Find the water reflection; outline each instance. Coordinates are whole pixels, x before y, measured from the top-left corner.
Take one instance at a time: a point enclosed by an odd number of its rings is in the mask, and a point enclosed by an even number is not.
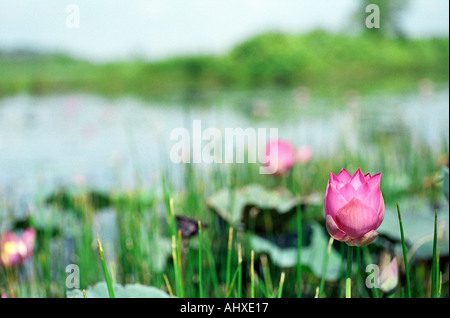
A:
[[[192,106],[187,109],[183,103],[149,103],[131,98],[108,99],[92,95],[73,95],[34,97],[21,95],[0,100],[0,186],[3,190],[12,188],[19,192],[31,194],[37,189],[50,189],[62,184],[88,184],[98,188],[112,188],[119,178],[124,186],[136,186],[136,174],[144,181],[151,183],[160,178],[160,168],[169,168],[175,172],[182,167],[169,163],[170,147],[175,143],[169,139],[171,130],[178,127],[185,127],[190,131],[193,119],[201,119],[203,128],[214,127],[220,128],[279,127],[279,137],[290,140],[297,146],[310,145],[315,156],[331,156],[340,151],[358,151],[360,146],[380,139],[391,140],[404,133],[409,133],[415,143],[427,143],[432,151],[439,152],[449,139],[448,131],[449,127],[448,90],[431,92],[423,82],[422,94],[374,97],[362,97],[351,91],[341,105],[330,105],[331,101],[313,99],[303,87],[281,97],[254,99],[254,95],[223,96],[209,108]]]

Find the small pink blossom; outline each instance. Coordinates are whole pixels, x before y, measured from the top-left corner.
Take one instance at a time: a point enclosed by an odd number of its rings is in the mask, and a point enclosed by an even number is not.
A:
[[[398,282],[398,266],[397,262],[396,257],[394,257],[388,266],[387,266],[382,270],[380,275],[379,278],[379,283],[380,289],[384,291],[385,292],[389,292],[391,291],[397,286]]]
[[[295,163],[295,152],[294,148],[291,143],[281,140],[274,141],[270,141],[266,147],[266,151],[267,161],[265,165],[267,167],[275,167],[275,175],[283,175],[287,174]]]
[[[12,267],[17,266],[21,264],[27,259],[31,257],[33,253],[36,234],[35,230],[32,228],[28,228],[19,236],[14,233],[10,231],[4,232],[0,239],[0,265],[7,267]]]
[[[311,147],[307,145],[304,145],[297,149],[296,154],[296,159],[298,163],[304,164],[308,163],[311,159],[313,154],[313,151]]]

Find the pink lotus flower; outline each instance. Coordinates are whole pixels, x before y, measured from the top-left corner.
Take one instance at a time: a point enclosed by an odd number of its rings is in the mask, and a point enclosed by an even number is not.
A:
[[[0,298],[8,298],[7,294],[4,292],[1,296]]]
[[[384,216],[385,206],[383,197],[380,188],[381,172],[371,176],[369,173],[364,176],[359,168],[352,176],[344,168],[337,176],[331,173],[327,188],[325,195],[325,208],[326,226],[330,235],[337,240],[346,242],[349,246],[364,246],[370,244],[379,235],[375,231],[382,223]]]
[[[307,145],[304,145],[297,149],[296,155],[296,159],[298,163],[304,164],[308,163],[311,159],[313,154],[313,151],[311,147]]]
[[[266,151],[267,161],[265,165],[267,169],[271,169],[275,175],[283,175],[289,172],[294,164],[295,160],[295,152],[294,148],[290,142],[279,140],[274,141],[270,141],[266,147]]]
[[[35,230],[32,228],[27,228],[22,235],[18,236],[14,233],[10,231],[5,232],[0,239],[0,265],[7,267],[13,267],[21,264],[27,259],[31,257],[33,253],[36,234]]]

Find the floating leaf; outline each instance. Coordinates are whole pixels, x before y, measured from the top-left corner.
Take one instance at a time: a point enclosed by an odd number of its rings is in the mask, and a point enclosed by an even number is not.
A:
[[[310,231],[309,237],[306,243],[302,248],[301,253],[301,259],[302,265],[308,267],[313,273],[319,277],[323,274],[323,270],[326,251],[328,246],[329,236],[318,223],[311,223],[308,227]],[[292,267],[296,266],[297,262],[298,250],[294,243],[289,246],[281,246],[270,240],[256,235],[252,235],[250,241],[251,247],[257,253],[264,253],[268,254],[272,262],[276,265],[283,268]],[[332,249],[329,260],[326,276],[328,280],[338,280],[341,268],[341,259],[340,255],[336,250]],[[297,242],[296,239],[291,242]]]
[[[407,200],[403,202],[399,203],[401,211],[402,220],[406,242],[411,250],[415,253],[410,255],[417,259],[431,259],[433,250],[432,246],[434,226],[434,211],[424,202]],[[401,240],[399,226],[398,216],[396,208],[386,207],[385,216],[383,222],[376,232],[398,242]],[[441,256],[447,256],[449,252],[449,214],[448,203],[438,211],[438,232],[439,236],[438,244]]]
[[[101,209],[106,208],[111,206],[112,200],[109,194],[101,192],[96,190],[82,191],[79,189],[66,188],[62,188],[49,195],[44,199],[44,203],[48,205],[52,205],[64,210],[77,211],[80,204],[84,206],[88,205],[90,207],[95,211]]]
[[[147,286],[139,284],[131,284],[123,286],[119,284],[113,284],[114,293],[116,298],[169,298],[170,296],[165,292],[152,286]],[[109,298],[106,282],[99,282],[94,285],[87,288],[86,291],[86,298]],[[68,298],[84,298],[83,292],[79,290],[66,291],[68,292],[66,294]]]
[[[154,271],[158,273],[162,273],[166,269],[167,261],[171,255],[172,249],[171,244],[171,240],[165,237],[160,237],[155,239],[150,243],[151,249],[151,254],[152,260],[151,264]]]
[[[226,188],[221,190],[209,198],[207,202],[208,207],[219,215],[223,219],[232,226],[236,226],[242,222],[246,228],[254,229],[256,232],[277,231],[282,230],[283,226],[295,213],[299,204],[303,208],[308,204],[316,203],[318,200],[314,198],[306,198],[302,199],[294,196],[287,189],[283,188],[275,190],[268,189],[258,184],[251,184],[234,190]]]

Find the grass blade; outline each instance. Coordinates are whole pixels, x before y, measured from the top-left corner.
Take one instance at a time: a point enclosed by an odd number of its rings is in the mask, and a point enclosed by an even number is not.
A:
[[[302,221],[301,210],[299,206],[297,208],[297,248],[298,246],[297,255],[297,298],[301,298],[302,296],[302,266],[301,262],[302,242]]]
[[[254,298],[255,296],[255,280],[254,263],[254,250],[252,250],[251,253],[251,266],[250,270],[251,272],[250,274],[251,278],[251,298]]]
[[[238,298],[242,298],[242,251],[241,244],[238,244]]]
[[[262,268],[263,272],[264,281],[266,286],[266,290],[267,290],[269,294],[272,294],[274,290],[273,283],[272,285],[272,280],[270,272],[270,268],[269,268],[267,256],[264,254],[262,254],[260,258]]]
[[[202,230],[201,221],[198,221],[198,232],[199,252],[199,297],[202,298],[203,298],[203,264],[202,245]]]
[[[211,250],[210,243],[205,240],[203,246],[207,255],[209,264],[209,268],[210,276],[212,283],[214,291],[214,294],[218,297],[219,294],[220,296],[219,281],[218,276],[216,268],[216,264],[214,258],[213,252]]]
[[[115,296],[111,280],[110,276],[104,256],[102,245],[100,240],[99,237],[98,232],[97,234],[97,243],[101,261],[105,278],[107,286],[108,292],[110,298],[115,298]]]
[[[232,252],[233,232],[233,227],[230,227],[229,230],[228,242],[227,251],[227,255],[226,274],[226,294],[228,294],[229,289],[230,285],[231,275],[231,262]]]
[[[175,285],[177,289],[177,293],[179,297],[181,297],[181,293],[179,280],[180,280],[178,268],[177,263],[177,249],[176,238],[173,234],[172,237],[172,251],[173,267],[175,279]]]
[[[346,287],[345,291],[346,295],[346,298],[351,298],[351,279],[352,273],[353,253],[353,248],[350,246],[348,246],[347,260],[346,275]]]
[[[431,288],[431,298],[436,298],[437,294],[438,278],[437,257],[437,210],[435,210],[434,226],[433,247],[432,271]]]
[[[174,296],[173,293],[170,282],[166,274],[164,273],[163,275],[166,286],[168,290],[170,296],[172,297]]]
[[[328,264],[333,242],[334,242],[334,238],[332,237],[331,236],[328,244],[325,258],[323,272],[320,285],[318,292],[318,298],[321,298],[322,293],[324,288],[325,280]]]
[[[281,274],[279,287],[278,292],[278,298],[282,298],[283,289],[285,278],[285,272],[282,272]]]
[[[403,254],[404,258],[404,262],[406,275],[407,291],[407,294],[408,298],[411,298],[411,292],[410,277],[409,273],[408,260],[405,241],[403,228],[400,210],[398,202],[397,203],[397,207],[399,223],[401,236]]]

